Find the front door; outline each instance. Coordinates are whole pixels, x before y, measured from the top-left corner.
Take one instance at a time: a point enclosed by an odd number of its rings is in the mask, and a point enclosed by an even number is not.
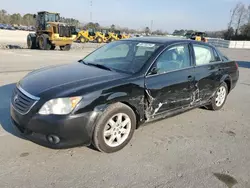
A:
[[[149,115],[153,116],[172,110],[192,105],[194,97],[193,96],[195,92],[194,81],[194,68],[192,64],[191,57],[190,45],[187,43],[181,43],[168,47],[159,57],[153,65],[151,69],[145,79],[146,96],[149,104],[147,112],[150,113]]]

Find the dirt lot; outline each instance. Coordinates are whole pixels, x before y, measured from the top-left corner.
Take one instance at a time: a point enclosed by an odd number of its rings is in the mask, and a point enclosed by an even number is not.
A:
[[[0,50],[0,160],[0,188],[16,187],[21,188],[45,187],[50,188],[54,187],[63,188],[75,187],[84,188],[112,187],[143,188],[147,187],[168,188],[224,188],[233,186],[233,188],[250,188],[250,118],[249,114],[250,94],[250,62],[240,62],[240,79],[236,88],[229,96],[226,105],[221,111],[213,112],[202,109],[196,109],[174,117],[149,124],[136,131],[134,137],[128,146],[120,152],[107,155],[86,147],[75,148],[64,150],[54,150],[43,147],[21,138],[11,125],[9,115],[9,101],[14,84],[31,70],[46,66],[65,63],[72,63],[88,53],[82,50],[65,52],[56,51]],[[243,61],[250,61],[250,51],[244,50],[228,50],[223,50],[231,58]]]

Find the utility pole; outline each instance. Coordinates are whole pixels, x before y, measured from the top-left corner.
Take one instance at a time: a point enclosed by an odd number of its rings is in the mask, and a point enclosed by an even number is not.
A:
[[[250,4],[248,7],[248,22],[250,25]]]
[[[90,0],[90,22],[92,22],[92,7],[93,3],[92,5],[92,0]]]
[[[151,20],[151,27],[150,28],[152,34],[153,31],[153,20]]]

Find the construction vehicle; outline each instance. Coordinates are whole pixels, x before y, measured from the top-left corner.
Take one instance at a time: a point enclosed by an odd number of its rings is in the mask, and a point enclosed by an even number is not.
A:
[[[87,30],[83,30],[79,31],[77,37],[76,41],[83,43],[89,42],[106,43],[109,41],[110,37],[109,31],[105,29],[104,29],[100,31],[96,31],[95,29],[91,29]]]
[[[59,13],[55,13],[44,11],[43,11],[36,13],[38,14],[33,16],[36,18],[36,22],[35,33],[30,33],[27,37],[27,45],[29,49],[53,50],[59,45],[60,49],[66,51],[70,50],[71,46],[76,37],[76,30],[75,26],[71,26],[64,23],[60,22],[60,15]]]
[[[79,31],[77,35],[76,40],[77,41],[81,43],[92,42],[94,42],[96,38],[96,34],[94,29],[91,29],[87,30],[83,30]]]
[[[203,42],[207,42],[206,35],[206,33],[204,32],[194,32],[189,36],[191,40],[202,41]]]
[[[121,31],[119,30],[115,30],[112,32],[110,32],[110,37],[109,41],[111,42],[116,40],[125,39],[131,37],[129,35],[121,34]]]
[[[110,41],[111,35],[109,30],[107,29],[102,29],[101,31],[97,31],[96,34],[96,41],[99,43],[108,43]]]

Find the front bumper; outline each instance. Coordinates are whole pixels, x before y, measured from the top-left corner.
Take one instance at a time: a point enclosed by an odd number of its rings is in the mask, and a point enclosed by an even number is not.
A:
[[[97,118],[98,112],[88,112],[76,115],[58,116],[60,115],[40,115],[36,113],[35,114],[29,113],[25,115],[22,115],[18,112],[11,106],[11,118],[14,125],[26,138],[34,142],[47,147],[54,148],[65,148],[83,145],[89,145],[91,144],[93,128]],[[60,139],[60,143],[54,144],[48,141],[47,138],[48,135],[57,135]]]

